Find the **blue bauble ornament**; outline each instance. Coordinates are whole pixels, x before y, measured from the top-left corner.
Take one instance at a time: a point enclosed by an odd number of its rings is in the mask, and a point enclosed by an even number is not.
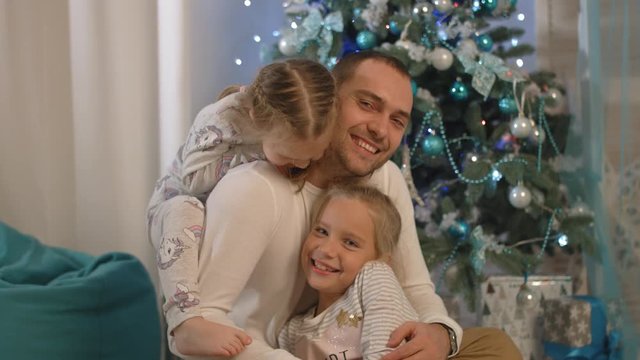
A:
[[[469,91],[467,87],[464,83],[460,81],[456,81],[452,86],[449,91],[449,93],[454,100],[458,101],[462,101],[467,99],[469,95]]]
[[[487,12],[491,12],[497,8],[499,0],[480,0],[480,2],[481,8]]]
[[[518,112],[517,105],[515,101],[512,97],[504,97],[499,100],[499,101],[498,105],[501,112],[502,113],[507,115],[514,114]]]
[[[494,43],[490,36],[487,34],[483,34],[478,36],[474,39],[479,49],[486,52],[490,51],[492,48]]]
[[[394,35],[400,35],[403,29],[400,26],[397,21],[391,21],[389,24],[389,31]]]
[[[467,238],[467,237],[470,232],[470,227],[468,223],[463,219],[457,219],[448,229],[448,233],[453,237],[459,240],[463,240]]]
[[[377,40],[376,36],[373,32],[366,30],[362,30],[364,31],[359,32],[356,37],[356,42],[360,50],[367,50],[371,49],[376,46],[377,42]]]
[[[429,156],[437,156],[443,153],[444,147],[444,141],[439,136],[433,135],[427,135],[424,139],[422,143],[422,149],[425,154]]]
[[[357,44],[353,41],[351,37],[347,36],[343,36],[342,38],[343,42],[342,43],[343,47],[342,50],[341,57],[343,57],[347,55],[358,51],[358,49]]]
[[[495,148],[498,150],[505,151],[512,151],[517,141],[516,140],[515,136],[514,136],[509,133],[505,133],[505,134],[501,136],[495,144]]]
[[[410,83],[411,83],[412,93],[415,96],[417,94],[418,86],[416,82],[412,79]]]

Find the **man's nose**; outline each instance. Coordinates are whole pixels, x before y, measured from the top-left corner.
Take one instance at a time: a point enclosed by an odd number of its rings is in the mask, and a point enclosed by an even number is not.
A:
[[[384,114],[380,114],[369,122],[367,128],[370,133],[375,137],[373,138],[380,139],[386,137],[388,130],[388,121],[386,121],[386,117]]]

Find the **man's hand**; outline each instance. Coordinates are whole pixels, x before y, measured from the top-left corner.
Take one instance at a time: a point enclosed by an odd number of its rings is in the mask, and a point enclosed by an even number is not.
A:
[[[448,332],[441,324],[431,324],[415,322],[406,322],[395,330],[391,335],[387,346],[393,348],[401,344],[402,340],[407,340],[407,342],[382,358],[382,360],[398,360],[402,359],[417,360],[443,360],[447,358],[451,349]]]

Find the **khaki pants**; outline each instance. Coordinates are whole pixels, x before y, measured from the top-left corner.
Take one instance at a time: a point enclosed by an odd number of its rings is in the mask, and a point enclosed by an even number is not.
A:
[[[452,359],[461,360],[481,360],[488,359],[521,360],[522,356],[520,352],[508,335],[500,329],[482,327],[464,329],[461,348],[457,356]]]

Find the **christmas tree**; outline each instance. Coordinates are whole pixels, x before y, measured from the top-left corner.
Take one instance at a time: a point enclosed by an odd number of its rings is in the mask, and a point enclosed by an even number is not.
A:
[[[450,292],[463,294],[472,308],[487,260],[512,274],[531,275],[544,256],[551,256],[556,252],[593,251],[591,229],[592,215],[584,203],[572,199],[559,174],[568,170],[570,161],[562,155],[572,115],[565,111],[564,90],[550,72],[525,73],[508,64],[507,59],[534,52],[530,45],[508,43],[525,33],[522,29],[491,26],[491,19],[512,16],[517,5],[515,0],[439,0],[423,1],[401,0],[288,0],[283,3],[288,21],[277,42],[265,53],[272,59],[303,56],[320,61],[330,68],[344,55],[356,51],[373,49],[396,57],[406,65],[412,78],[414,97],[412,124],[407,131],[403,145],[394,159],[402,169],[416,206],[416,223],[427,265],[441,269],[436,286],[444,282]]]

